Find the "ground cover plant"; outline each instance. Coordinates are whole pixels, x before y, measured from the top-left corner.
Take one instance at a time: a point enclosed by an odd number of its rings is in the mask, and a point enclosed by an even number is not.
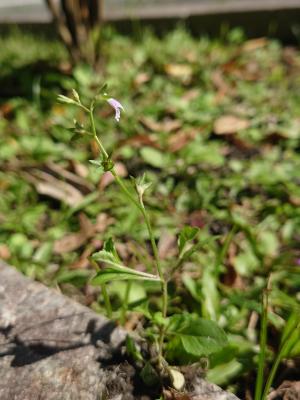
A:
[[[3,90],[0,125],[1,166],[0,181],[1,257],[15,265],[26,274],[61,289],[65,293],[103,313],[108,309],[100,289],[89,284],[95,273],[90,257],[113,238],[118,253],[124,264],[142,272],[150,273],[153,260],[147,228],[143,225],[139,211],[116,186],[109,173],[105,173],[87,161],[100,155],[93,140],[86,140],[79,132],[86,119],[84,113],[56,102],[57,92],[70,96],[74,87],[84,102],[92,98],[103,82],[107,82],[110,94],[122,101],[127,116],[115,124],[112,107],[108,103],[95,111],[95,125],[120,177],[145,176],[152,182],[144,197],[163,270],[177,265],[180,250],[177,245],[178,237],[187,225],[199,229],[186,246],[196,246],[197,250],[182,262],[168,285],[169,299],[168,315],[186,312],[216,322],[226,333],[229,343],[221,350],[208,357],[207,379],[235,392],[242,398],[254,398],[258,364],[265,369],[265,377],[260,371],[255,399],[262,398],[263,384],[274,361],[279,366],[273,384],[276,388],[283,380],[299,376],[298,349],[299,319],[299,208],[300,62],[300,53],[295,49],[267,39],[246,40],[240,30],[236,30],[219,39],[193,38],[183,29],[177,29],[161,40],[147,32],[138,41],[107,31],[103,51],[107,62],[103,74],[94,74],[87,65],[70,69],[63,49],[55,52],[57,59],[45,51],[42,67],[32,73],[32,64],[41,53],[22,59],[22,52],[16,51],[13,64],[8,63],[7,52],[2,51],[0,62],[6,66],[0,74],[1,86],[12,90]],[[132,282],[129,289],[125,281],[114,281],[106,285],[112,308],[112,318],[121,321],[130,332],[147,325],[145,299],[150,299],[150,312],[161,310],[161,301],[152,282]],[[169,363],[186,364],[186,355],[172,351],[172,347],[166,349]],[[261,307],[261,296],[271,274],[267,306]],[[16,45],[32,38],[16,34],[12,39]],[[45,50],[47,42],[36,44]],[[77,132],[72,131],[74,124],[77,119]],[[292,332],[295,336],[286,344]]]

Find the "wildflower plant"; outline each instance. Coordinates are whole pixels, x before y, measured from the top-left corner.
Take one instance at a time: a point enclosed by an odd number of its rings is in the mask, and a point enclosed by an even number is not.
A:
[[[73,130],[76,135],[89,136],[97,144],[99,151],[99,159],[89,161],[95,166],[111,173],[120,189],[141,214],[147,229],[153,260],[153,268],[152,273],[139,271],[124,265],[117,252],[112,239],[105,242],[102,250],[93,254],[90,259],[97,272],[90,284],[100,286],[108,317],[112,318],[112,309],[106,285],[114,281],[128,281],[127,296],[130,289],[130,281],[149,281],[155,283],[159,288],[161,309],[157,312],[140,309],[148,321],[147,326],[139,335],[146,340],[148,348],[148,360],[142,352],[140,348],[130,336],[127,337],[127,349],[129,356],[141,366],[141,376],[146,383],[154,385],[168,379],[175,389],[181,390],[185,383],[183,375],[175,368],[169,365],[168,358],[173,360],[181,358],[186,363],[194,362],[213,353],[221,350],[227,343],[226,335],[216,322],[201,318],[197,315],[184,312],[180,314],[170,314],[168,308],[169,302],[168,285],[176,271],[178,271],[186,260],[204,244],[200,239],[194,244],[194,239],[200,235],[198,229],[193,227],[184,227],[178,236],[178,248],[179,254],[177,262],[165,272],[161,262],[150,218],[144,203],[144,196],[151,183],[147,181],[145,176],[134,178],[130,182],[125,181],[117,174],[112,157],[108,154],[96,129],[94,113],[96,107],[106,102],[115,110],[115,120],[119,122],[124,108],[118,100],[108,97],[106,90],[105,84],[92,100],[88,106],[82,103],[78,93],[73,89],[73,97],[57,96],[60,102],[78,107],[87,114],[89,121],[89,129],[75,121]],[[126,310],[121,315],[122,323],[124,323]]]

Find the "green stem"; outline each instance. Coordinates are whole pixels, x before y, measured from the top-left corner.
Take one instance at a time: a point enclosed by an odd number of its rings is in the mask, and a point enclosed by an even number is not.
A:
[[[264,376],[265,362],[266,351],[267,341],[267,324],[268,320],[267,316],[268,310],[268,289],[265,289],[263,293],[262,300],[262,317],[260,335],[260,348],[259,361],[257,377],[256,381],[255,394],[255,400],[262,400],[263,380]]]
[[[128,309],[129,293],[130,295],[131,283],[132,283],[131,281],[127,281],[126,286],[125,294],[123,303],[121,311],[121,315],[120,320],[122,326],[124,326],[126,321],[126,313]]]
[[[108,294],[107,289],[105,284],[102,284],[100,285],[103,296],[104,301],[105,305],[106,312],[107,314],[107,316],[110,320],[112,317],[112,309],[110,299]]]
[[[107,289],[105,284],[102,284],[100,285],[103,296],[106,312],[108,318],[111,319],[112,317],[112,309],[110,299],[108,294]],[[99,271],[99,267],[97,263],[93,259],[89,258],[89,259],[91,263],[97,271]]]
[[[291,349],[295,344],[298,339],[298,335],[297,328],[299,329],[299,325],[295,330],[292,330],[290,334],[282,344],[278,354],[277,355],[273,364],[269,375],[262,395],[261,400],[266,400],[276,373],[278,368],[281,361],[285,355],[289,354],[289,353]]]
[[[226,255],[228,251],[229,246],[232,240],[234,235],[236,232],[238,228],[237,225],[234,225],[227,235],[223,246],[217,257],[215,264],[215,269],[213,269],[217,272],[221,272],[219,270],[220,266],[224,261]]]
[[[150,221],[149,217],[144,206],[143,200],[141,196],[139,198],[141,210],[148,230],[151,244],[155,260],[157,272],[160,278],[162,286],[162,315],[165,320],[167,318],[168,296],[167,280],[165,278],[161,267],[160,262],[157,245],[156,244],[154,235]],[[160,329],[158,345],[158,351],[159,363],[161,364],[162,360],[163,346],[165,334],[165,330],[163,326]]]
[[[143,202],[141,198],[137,201],[128,189],[121,178],[119,177],[114,168],[112,168],[110,172],[111,172],[115,179],[115,180],[129,200],[136,206],[143,216],[146,224],[156,265],[156,272],[160,278],[162,285],[162,291],[163,297],[162,314],[165,319],[167,316],[168,295],[167,286],[167,282],[164,277],[159,258],[158,251],[152,227],[150,221],[149,217],[145,209]],[[108,153],[106,151],[97,135],[94,119],[93,110],[93,104],[92,104],[89,111],[89,115],[93,134],[95,140],[98,145],[101,152],[106,159],[109,159]],[[163,342],[165,333],[163,327],[160,332],[159,341],[159,356],[161,361],[162,356]]]

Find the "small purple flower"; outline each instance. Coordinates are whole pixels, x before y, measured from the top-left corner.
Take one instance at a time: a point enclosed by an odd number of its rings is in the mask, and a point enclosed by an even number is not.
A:
[[[118,123],[120,119],[121,110],[124,111],[124,109],[120,102],[117,100],[113,98],[109,98],[107,101],[112,107],[115,111],[115,118]]]

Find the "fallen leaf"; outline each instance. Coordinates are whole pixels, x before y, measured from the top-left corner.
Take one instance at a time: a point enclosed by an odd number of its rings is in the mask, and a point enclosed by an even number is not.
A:
[[[121,142],[121,146],[128,145],[138,148],[139,148],[143,146],[147,146],[151,147],[160,148],[159,144],[157,142],[157,138],[153,135],[145,135],[139,134],[132,137]]]
[[[147,83],[150,79],[151,78],[149,74],[145,72],[141,72],[135,77],[134,82],[135,87],[137,88],[145,83]]]
[[[87,178],[87,177],[89,174],[89,170],[86,165],[83,164],[78,162],[79,161],[71,160],[72,167],[74,170],[75,174],[82,178]]]
[[[261,37],[263,38],[252,39],[245,42],[242,48],[244,51],[248,52],[253,51],[257,49],[265,47],[268,43],[268,39],[264,37]]]
[[[59,239],[54,242],[54,252],[57,254],[61,254],[70,252],[75,250],[84,245],[87,240],[94,235],[95,230],[93,225],[84,213],[80,213],[79,216],[80,232],[71,233]]]
[[[63,167],[59,164],[52,162],[48,162],[45,167],[49,170],[48,171],[57,176],[63,179],[67,182],[77,187],[82,191],[85,193],[88,193],[94,189],[93,185],[85,179],[75,174]]]
[[[83,252],[77,260],[68,267],[71,269],[82,269],[87,268],[90,266],[90,262],[89,258],[95,251],[100,249],[102,247],[103,243],[101,240],[97,239],[93,240],[92,240],[90,245],[85,248]]]
[[[279,399],[286,400],[299,400],[300,398],[300,381],[284,381],[278,388],[274,390],[268,395],[267,400],[281,400]]]
[[[189,89],[191,90],[187,90],[185,93],[181,98],[183,100],[188,102],[189,101],[194,100],[194,99],[199,97],[200,95],[200,91],[197,89]]]
[[[13,112],[13,106],[9,103],[5,103],[0,106],[0,113],[1,117],[5,118],[9,118],[12,114]]]
[[[95,230],[95,232],[100,233],[101,233],[105,232],[108,226],[112,225],[115,221],[116,220],[108,215],[109,214],[104,213],[100,213],[97,217],[96,222],[94,226]]]
[[[165,400],[192,400],[192,397],[187,393],[183,393],[179,392],[174,389],[170,388],[170,390],[163,389],[163,395]]]
[[[140,120],[143,125],[148,129],[155,132],[159,131],[160,132],[165,132],[170,133],[170,132],[178,130],[182,125],[181,121],[180,121],[176,119],[165,119],[162,121],[156,121],[153,119],[149,117],[141,117]]]
[[[167,232],[162,232],[158,244],[158,251],[160,259],[165,259],[175,254],[176,254],[177,249],[176,242],[176,236]]]
[[[208,215],[207,217],[207,212],[203,210],[196,210],[192,212],[188,217],[187,223],[191,226],[193,227],[204,228],[207,223]]]
[[[251,125],[249,121],[245,119],[239,118],[233,115],[226,115],[219,118],[215,121],[213,129],[214,129],[215,134],[220,135],[224,135],[233,134],[239,131],[247,128]]]
[[[0,244],[0,259],[7,260],[10,258],[11,254],[9,249],[7,245],[3,244]]]
[[[169,137],[168,141],[168,145],[169,151],[173,152],[177,152],[189,143],[195,138],[197,134],[197,130],[192,128],[191,129],[178,132]]]
[[[217,93],[217,97],[216,101],[219,102],[224,96],[233,94],[233,90],[224,79],[224,74],[219,70],[217,70],[212,73],[212,78],[211,76],[212,82],[218,91]]]
[[[55,199],[63,202],[72,207],[82,202],[84,198],[83,194],[80,191],[70,184],[54,177],[53,175],[37,169],[34,169],[29,172],[23,172],[23,174],[28,181],[34,185],[38,193],[47,196],[51,197]]]
[[[169,76],[180,79],[183,83],[187,84],[190,83],[192,76],[193,71],[191,66],[187,64],[166,64],[164,68],[165,68],[165,71]]]

